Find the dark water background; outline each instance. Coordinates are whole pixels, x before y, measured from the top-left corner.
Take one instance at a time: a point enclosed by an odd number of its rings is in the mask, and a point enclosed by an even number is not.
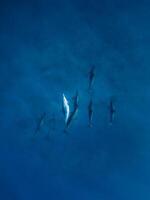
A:
[[[141,1],[137,0],[124,1],[114,0],[73,0],[65,0],[59,1],[51,0],[1,1],[0,6],[0,200],[78,200],[150,200],[150,194],[150,62],[150,2],[145,0]],[[71,125],[68,135],[63,133],[64,121],[61,108],[62,98],[64,92],[70,101],[78,88],[80,96],[78,116]],[[88,128],[87,108],[89,97],[87,90],[88,84],[87,76],[89,69],[93,63],[96,67],[96,76],[93,94],[94,107],[93,128]],[[109,126],[108,105],[111,96],[115,97],[116,115],[113,126]],[[39,118],[44,111],[48,115],[39,133],[33,138]],[[52,120],[53,115],[55,120]]]

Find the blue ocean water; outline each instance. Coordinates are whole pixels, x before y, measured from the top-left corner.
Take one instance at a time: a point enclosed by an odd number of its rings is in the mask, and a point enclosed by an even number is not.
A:
[[[150,2],[145,0],[141,1],[137,0],[124,1],[114,0],[65,0],[59,1],[49,0],[31,0],[13,1],[8,0],[0,2],[0,200],[56,200],[60,199],[65,200],[150,200],[150,194],[150,77],[150,28],[149,24],[150,16]],[[66,132],[64,132],[65,123],[62,108],[62,94],[66,95],[72,113],[74,96],[77,90],[79,94],[79,105],[78,112]],[[88,90],[89,78],[89,72],[93,64],[95,68],[95,77],[91,91]],[[88,106],[91,99],[93,112],[92,127],[88,127]],[[114,99],[115,115],[112,125],[110,125],[110,99]]]

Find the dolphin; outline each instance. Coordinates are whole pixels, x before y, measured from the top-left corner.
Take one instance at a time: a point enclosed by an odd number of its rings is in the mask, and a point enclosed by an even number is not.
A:
[[[92,99],[91,99],[88,106],[88,110],[89,122],[89,126],[91,129],[92,125],[93,113],[93,103]]]
[[[42,126],[43,126],[46,115],[45,111],[41,116],[39,120],[36,128],[35,133],[36,135],[40,130]]]
[[[92,67],[89,72],[89,91],[92,89],[95,77],[95,66],[92,66]]]
[[[111,126],[112,125],[115,115],[116,111],[113,100],[111,98],[109,106],[110,120],[109,122]]]
[[[65,117],[65,123],[67,123],[70,113],[70,109],[69,104],[64,94],[63,93],[63,98],[62,107],[63,113]]]
[[[77,90],[76,93],[74,97],[73,98],[74,102],[73,106],[74,105],[73,109],[77,111],[78,110],[79,102],[79,95]]]
[[[75,97],[73,97],[74,102],[73,103],[73,110],[70,114],[66,123],[65,131],[68,127],[69,127],[71,123],[76,116],[78,112],[79,104],[79,97],[78,92],[77,90]]]

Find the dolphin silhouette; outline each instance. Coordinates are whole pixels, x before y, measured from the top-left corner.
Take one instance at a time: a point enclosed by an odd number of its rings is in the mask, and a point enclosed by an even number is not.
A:
[[[92,99],[91,99],[88,106],[88,110],[89,122],[89,126],[91,129],[92,125],[93,113],[93,103]]]
[[[109,122],[111,126],[112,124],[113,123],[116,111],[113,100],[111,98],[109,106],[110,119]]]
[[[46,113],[44,112],[39,119],[38,123],[37,124],[36,131],[35,129],[35,134],[37,134],[40,130],[44,123],[44,121],[46,117]]]
[[[95,77],[95,66],[92,66],[89,72],[89,91],[92,89]]]

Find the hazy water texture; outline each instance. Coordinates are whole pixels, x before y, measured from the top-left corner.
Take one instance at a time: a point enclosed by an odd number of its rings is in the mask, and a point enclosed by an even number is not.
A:
[[[99,0],[64,0],[60,1],[50,0],[31,0],[13,1],[0,1],[0,200],[55,200],[59,199],[64,200],[150,200],[150,84],[150,28],[149,24],[150,18],[150,4],[148,0],[139,1]],[[70,101],[76,90],[79,90],[79,111],[78,116],[72,124],[67,135],[63,133],[64,121],[61,107],[62,99],[62,93],[66,94]],[[96,76],[93,93],[94,108],[93,129],[88,128],[87,106],[89,101],[87,76],[89,69],[93,63],[96,67]],[[113,126],[109,126],[108,104],[111,96],[115,97],[116,115]],[[38,120],[44,111],[47,115],[46,121],[33,141],[33,138]],[[51,118],[55,114],[55,124],[51,123]]]

